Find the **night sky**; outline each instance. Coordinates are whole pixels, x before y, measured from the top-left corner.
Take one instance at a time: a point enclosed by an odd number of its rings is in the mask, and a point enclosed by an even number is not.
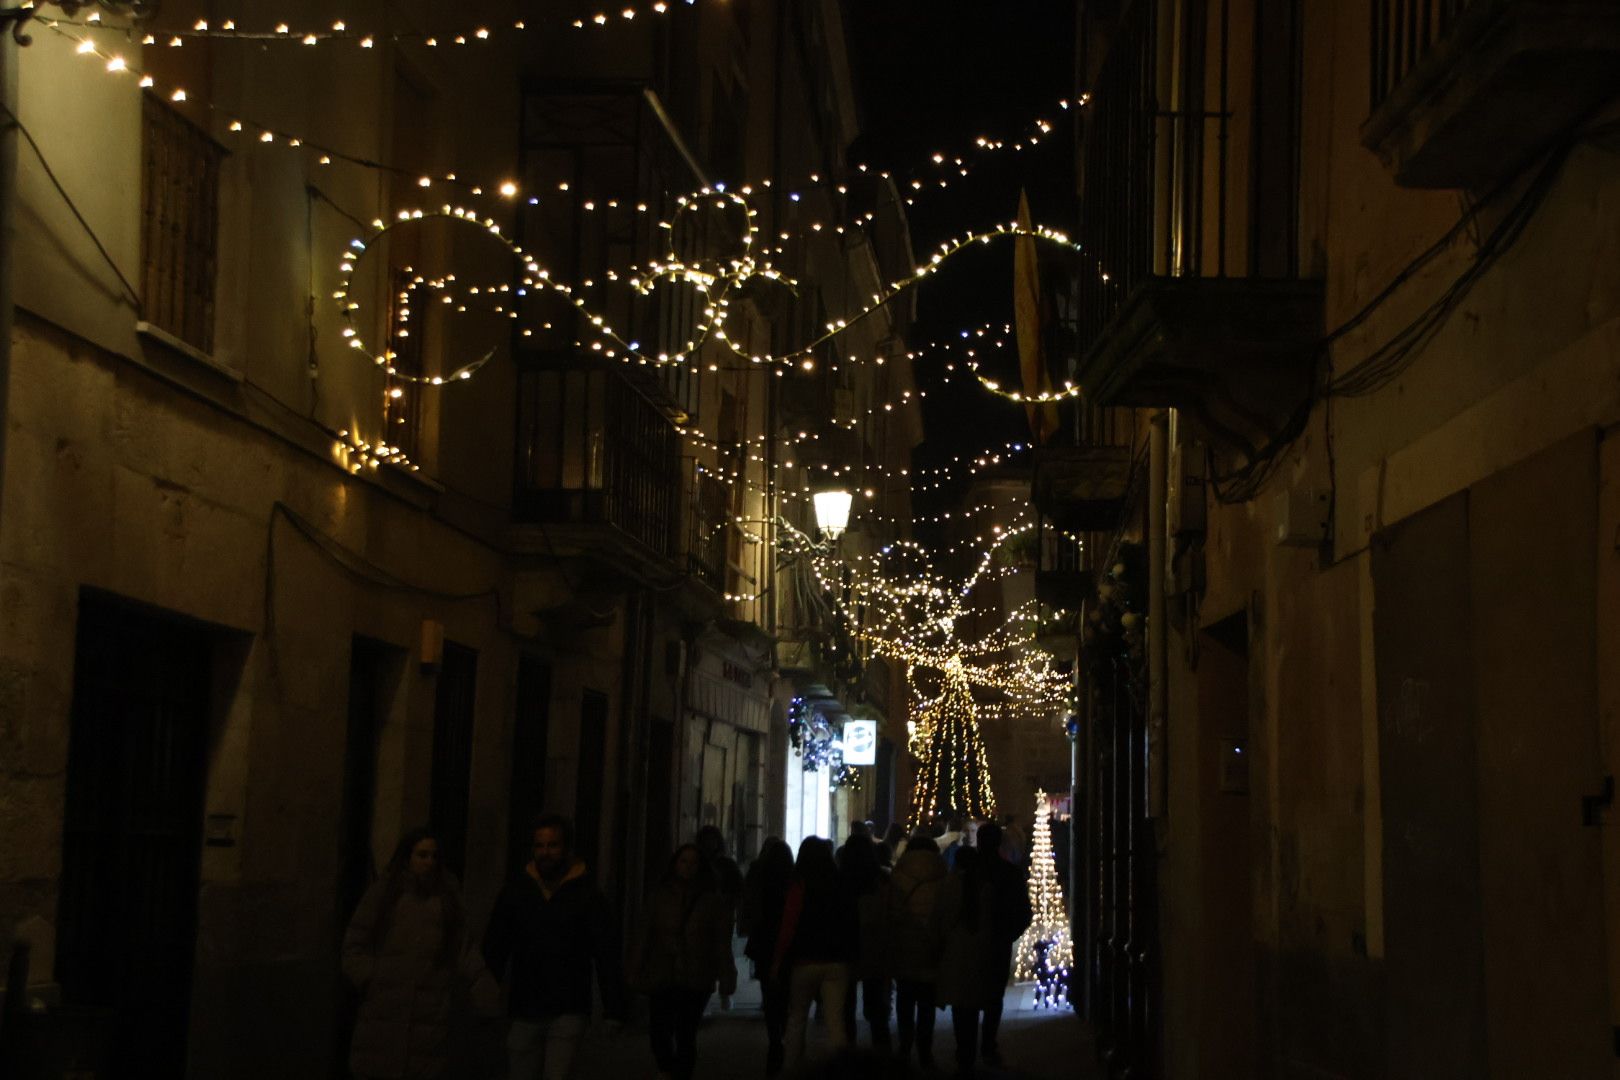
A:
[[[844,6],[862,110],[863,135],[849,157],[910,174],[935,151],[976,162],[971,175],[948,189],[919,195],[910,217],[915,250],[921,258],[947,238],[1014,219],[1020,187],[1028,189],[1034,222],[1073,230],[1072,124],[1057,102],[1074,94],[1074,5],[1048,0],[847,0]],[[1004,243],[965,251],[922,287],[914,345],[954,337],[962,330],[1012,320],[1012,244]],[[1029,434],[1022,408],[993,398],[966,379],[942,387],[933,373],[945,361],[937,356],[917,364],[917,381],[930,394],[924,403],[927,439],[916,455],[916,467],[938,466],[951,455],[984,450]],[[1033,151],[965,154],[979,135],[1011,142],[1030,133],[1037,117],[1056,123],[1056,130]],[[961,495],[957,490],[917,494],[917,514],[935,514]],[[1009,349],[997,374],[1010,381],[1017,371],[1016,354]]]

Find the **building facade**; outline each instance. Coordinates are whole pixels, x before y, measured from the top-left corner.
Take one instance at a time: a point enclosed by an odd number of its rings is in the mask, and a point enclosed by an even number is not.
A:
[[[1070,370],[1122,430],[1103,439],[1078,416],[1036,477],[1035,496],[1053,516],[1076,519],[1110,499],[1085,587],[1087,711],[1079,740],[1077,804],[1089,821],[1078,865],[1086,998],[1106,1059],[1134,1076],[1606,1076],[1613,1068],[1617,853],[1608,819],[1613,757],[1614,425],[1620,417],[1613,373],[1620,317],[1620,165],[1614,133],[1618,23],[1612,6],[1553,3],[1262,5],[1233,0],[1082,3],[1081,239],[1097,260],[1077,272],[1082,346]]]
[[[860,123],[835,4],[707,6],[595,29],[583,4],[518,29],[511,5],[359,4],[337,28],[321,4],[283,4],[287,28],[232,23],[201,2],[164,4],[156,21],[34,21],[32,45],[6,44],[17,114],[32,140],[17,169],[5,480],[0,549],[0,678],[10,689],[0,722],[0,925],[30,948],[30,993],[85,1026],[75,1045],[176,1076],[343,1075],[347,1037],[336,949],[350,911],[407,827],[432,822],[477,928],[526,847],[533,814],[558,810],[576,820],[578,849],[629,920],[676,843],[713,823],[743,859],[785,826],[790,750],[785,720],[793,680],[821,670],[822,657],[783,660],[783,643],[811,639],[811,614],[784,600],[774,543],[787,520],[812,533],[806,430],[836,432],[910,385],[900,304],[788,376],[746,358],[796,349],[808,328],[910,270],[903,209],[891,186],[833,188]],[[726,329],[738,352],[699,332],[715,302],[693,288],[608,288],[671,253],[708,268],[740,229],[734,209],[687,215],[680,197],[753,182],[760,232],[801,285],[796,299],[754,282],[733,297]],[[863,514],[910,520],[902,471],[921,432],[912,408],[838,449],[861,467]],[[648,348],[606,345],[576,300]],[[854,706],[866,671],[823,675]],[[889,365],[837,365],[838,349],[896,357]],[[691,354],[682,363],[630,363],[630,353]]]

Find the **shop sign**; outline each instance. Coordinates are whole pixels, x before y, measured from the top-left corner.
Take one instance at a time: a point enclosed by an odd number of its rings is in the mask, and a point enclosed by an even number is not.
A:
[[[851,719],[844,723],[842,736],[843,760],[846,765],[875,765],[877,752],[878,730],[877,721],[868,719]]]

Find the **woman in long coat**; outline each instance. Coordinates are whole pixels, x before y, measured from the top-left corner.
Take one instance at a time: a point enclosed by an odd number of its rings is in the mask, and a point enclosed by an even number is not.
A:
[[[858,943],[854,975],[860,990],[862,1014],[869,1024],[874,1049],[886,1055],[891,1048],[890,1029],[892,962],[887,922],[889,903],[889,872],[881,865],[878,855],[881,845],[865,836],[855,835],[844,845],[841,869],[848,890],[854,899],[858,918]],[[855,1043],[855,992],[852,986],[846,1005],[846,1022]]]
[[[464,910],[454,881],[440,863],[437,837],[427,829],[414,829],[402,838],[384,873],[363,896],[344,937],[341,959],[344,972],[360,991],[361,998],[351,1046],[350,1067],[354,1075],[365,1080],[438,1080],[447,1070],[457,986],[488,981],[475,951],[468,948]]]
[[[747,940],[745,954],[752,963],[761,991],[767,1039],[766,1076],[773,1076],[782,1071],[785,1060],[785,1030],[788,1008],[788,989],[782,978],[773,978],[772,973],[777,938],[793,876],[794,860],[792,849],[781,838],[768,838],[748,870],[738,921],[738,930]]]
[[[1011,943],[1029,922],[1027,901],[1010,892],[1020,886],[1016,871],[1009,867],[1010,883],[1003,881],[991,851],[965,847],[958,850],[956,868],[946,882],[935,913],[944,945],[939,965],[937,985],[937,1003],[951,1007],[959,1069],[972,1070],[980,1054],[979,1024],[984,1020],[984,1052],[987,1063],[999,1065],[999,1052],[996,1044],[1003,995],[1008,981]]]
[[[689,1080],[695,1074],[696,1034],[706,1001],[716,988],[729,997],[736,989],[736,971],[731,949],[732,904],[719,892],[696,844],[686,844],[677,850],[661,883],[648,897],[640,930],[633,944],[628,968],[633,986],[649,995],[649,1036],[659,1072],[678,1080]]]
[[[935,912],[948,872],[934,840],[919,831],[910,839],[890,875],[887,916],[889,960],[895,980],[898,1051],[902,1059],[908,1058],[915,1044],[918,1062],[925,1068],[931,1068],[938,967],[941,944],[940,929]]]

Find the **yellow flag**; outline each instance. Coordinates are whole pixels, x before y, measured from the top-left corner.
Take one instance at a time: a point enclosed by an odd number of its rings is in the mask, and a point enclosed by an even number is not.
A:
[[[1014,267],[1014,304],[1015,324],[1024,394],[1031,396],[1052,390],[1043,350],[1043,317],[1036,240],[1025,233],[1015,240]],[[1060,426],[1056,405],[1028,404],[1026,412],[1034,440],[1038,444],[1044,442]],[[1026,193],[1021,191],[1017,217],[1018,224],[1025,229],[1033,227]]]

